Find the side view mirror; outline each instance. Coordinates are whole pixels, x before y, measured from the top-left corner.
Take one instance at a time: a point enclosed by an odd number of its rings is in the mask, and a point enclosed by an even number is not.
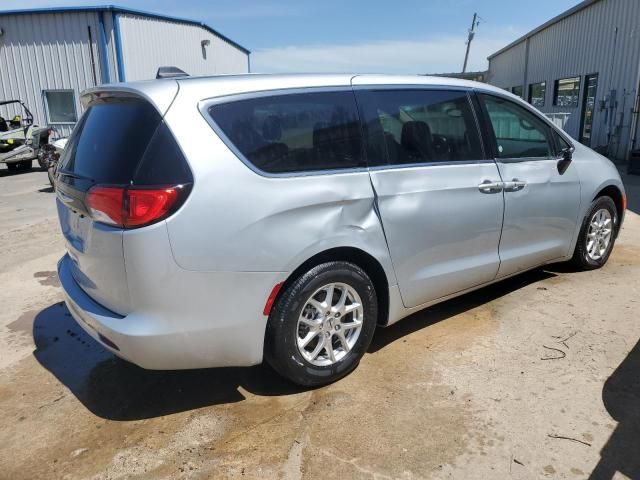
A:
[[[572,160],[572,156],[574,151],[574,147],[568,147],[562,150],[562,158],[558,161],[557,166],[559,174],[563,175],[568,168]]]

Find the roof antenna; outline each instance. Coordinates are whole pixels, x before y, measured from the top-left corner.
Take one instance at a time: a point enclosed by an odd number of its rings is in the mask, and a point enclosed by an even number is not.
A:
[[[181,77],[188,77],[188,74],[182,70],[174,66],[162,66],[157,69],[156,79],[174,78]]]

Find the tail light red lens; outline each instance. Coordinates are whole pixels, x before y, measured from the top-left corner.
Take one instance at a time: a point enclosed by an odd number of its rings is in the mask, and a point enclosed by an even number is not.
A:
[[[132,227],[146,225],[152,223],[156,220],[164,217],[175,203],[178,197],[178,190],[174,187],[169,188],[149,190],[143,189],[138,190],[134,189],[128,189],[125,197],[128,201],[128,205],[126,205],[127,215],[125,226]]]
[[[106,224],[124,226],[124,208],[123,210],[125,188],[117,187],[108,187],[94,186],[88,192],[86,198],[86,204],[93,219]]]
[[[151,224],[164,218],[176,207],[183,187],[179,186],[147,188],[98,186],[94,186],[87,192],[86,204],[93,219],[100,222],[125,228],[134,228]]]

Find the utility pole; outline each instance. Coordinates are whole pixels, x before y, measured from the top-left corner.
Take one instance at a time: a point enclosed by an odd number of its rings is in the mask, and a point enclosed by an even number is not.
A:
[[[474,13],[471,28],[469,29],[468,38],[466,44],[467,44],[464,62],[462,73],[466,72],[471,43],[475,35],[475,28],[478,24],[477,19],[477,13]]]

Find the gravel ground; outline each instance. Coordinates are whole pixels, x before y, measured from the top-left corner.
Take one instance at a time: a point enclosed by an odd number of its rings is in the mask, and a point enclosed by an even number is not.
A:
[[[152,373],[118,360],[82,332],[63,305],[54,268],[64,249],[55,214],[55,204],[44,171],[9,176],[3,166],[0,170],[0,382],[0,479],[83,478],[97,479],[144,478],[407,478],[523,479],[544,478],[640,478],[640,216],[630,210],[610,262],[601,271],[578,273],[563,265],[536,270],[426,310],[376,334],[372,347],[355,372],[335,385],[314,390],[297,389],[279,378],[267,367]],[[640,212],[639,177],[628,177],[630,209]]]

